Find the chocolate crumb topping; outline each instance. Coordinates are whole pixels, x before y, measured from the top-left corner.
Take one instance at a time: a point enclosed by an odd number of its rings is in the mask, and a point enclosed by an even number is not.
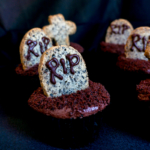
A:
[[[38,74],[38,65],[40,64],[37,64],[27,70],[23,70],[22,65],[23,64],[19,64],[15,69],[16,73],[22,76],[37,76]]]
[[[119,55],[124,53],[124,46],[126,45],[121,45],[117,44],[107,43],[103,41],[100,43],[101,50],[105,52],[114,53]]]
[[[150,79],[145,79],[147,80],[143,80],[137,85],[136,86],[136,90],[138,95],[138,99],[142,101],[147,101],[148,102],[149,101],[150,103]]]
[[[145,60],[135,59],[127,58],[126,59],[125,54],[123,54],[119,56],[116,64],[119,68],[127,71],[136,72],[146,74],[150,74],[150,62]]]
[[[45,114],[49,116],[52,116],[58,118],[64,119],[69,118],[67,119],[72,118],[83,117],[91,115],[103,110],[110,102],[110,96],[108,92],[106,90],[104,86],[99,83],[95,83],[91,81],[89,81],[89,88],[86,88],[88,89],[78,91],[69,95],[63,95],[59,97],[55,98],[47,98],[43,93],[43,91],[41,87],[40,87],[36,90],[33,93],[30,97],[28,101],[29,106],[33,108],[35,110]]]

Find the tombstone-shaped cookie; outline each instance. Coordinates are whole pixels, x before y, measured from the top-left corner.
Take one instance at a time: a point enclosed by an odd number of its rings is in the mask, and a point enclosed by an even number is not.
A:
[[[114,20],[110,25],[107,30],[105,40],[106,43],[110,43],[114,44],[125,45],[128,37],[132,31],[133,29],[133,28],[129,21],[128,21],[124,19],[116,19],[118,20]]]
[[[144,60],[148,60],[148,58],[144,55],[147,43],[147,42],[150,38],[150,27],[138,27],[140,28],[136,28],[135,31],[134,29],[128,38],[125,46],[125,52],[126,58],[139,59]]]
[[[52,41],[45,33],[42,29],[38,28],[34,28],[30,30],[24,35],[24,36],[20,44],[20,50],[19,48],[20,54],[21,63],[24,71],[32,67],[40,62],[40,58],[44,51],[51,47],[52,45]]]
[[[69,36],[70,35],[75,33],[76,31],[76,24],[74,22],[70,21],[66,21],[63,15],[62,14],[59,14],[55,15],[50,15],[48,18],[48,22],[49,20],[50,25],[44,26],[43,29],[44,31],[49,37],[54,39],[56,43],[56,45],[68,45],[68,46],[70,45]]]
[[[76,93],[76,91],[81,90],[83,90],[89,87],[89,80],[85,62],[80,53],[72,47],[70,46],[62,45],[60,46],[55,46],[45,51],[41,57],[38,70],[39,74],[40,83],[44,93],[47,97],[57,97],[63,95],[67,95],[72,93]]]

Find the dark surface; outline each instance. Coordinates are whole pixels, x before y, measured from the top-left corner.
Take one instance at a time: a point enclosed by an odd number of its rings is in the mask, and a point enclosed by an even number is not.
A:
[[[85,60],[90,79],[93,81],[102,83],[111,95],[111,104],[103,113],[103,119],[99,131],[99,136],[94,141],[76,149],[88,149],[95,150],[100,149],[105,150],[110,149],[115,150],[136,149],[149,149],[150,145],[150,128],[149,117],[150,113],[149,109],[140,104],[137,99],[136,86],[144,76],[140,76],[136,74],[131,74],[123,72],[116,67],[116,58],[111,55],[101,52],[99,48],[99,43],[104,40],[106,30],[111,21],[115,19],[122,18],[129,20],[134,28],[141,26],[150,26],[150,18],[149,11],[150,1],[146,0],[121,0],[82,0],[78,1],[72,0],[25,0],[26,1],[16,0],[13,1],[9,0],[2,0],[0,3],[0,75],[1,79],[0,106],[0,150],[27,150],[34,149],[39,150],[43,149],[58,150],[68,148],[68,144],[64,145],[52,139],[51,134],[48,137],[44,135],[37,121],[39,119],[34,111],[29,108],[27,104],[27,100],[35,88],[37,88],[36,81],[31,80],[31,85],[29,85],[29,80],[18,77],[15,72],[16,65],[20,64],[19,51],[19,44],[25,32],[34,27],[41,27],[48,24],[47,17],[51,14],[61,13],[65,16],[66,20],[73,20],[77,25],[77,31],[74,35],[70,36],[70,41],[78,43],[86,49],[82,54]],[[48,125],[40,121],[43,127]],[[74,148],[70,144],[69,149]],[[45,117],[39,116],[41,119]]]

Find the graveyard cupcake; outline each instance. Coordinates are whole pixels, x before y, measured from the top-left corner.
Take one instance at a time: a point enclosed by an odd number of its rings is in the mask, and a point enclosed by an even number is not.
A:
[[[43,27],[44,32],[45,32],[48,37],[53,39],[54,41],[54,45],[58,46],[59,45],[65,45],[69,46],[69,45],[73,47],[79,51],[81,54],[84,50],[84,48],[80,45],[76,43],[71,42],[71,44],[69,40],[69,35],[71,35],[75,33],[77,29],[76,24],[74,22],[70,21],[66,21],[63,15],[62,14],[58,14],[56,15],[51,15],[48,17],[48,21],[50,24]]]
[[[80,136],[87,136],[91,135],[92,130],[93,131],[95,119],[93,119],[95,116],[100,114],[110,102],[110,95],[106,90],[104,86],[99,83],[95,83],[89,80],[86,65],[80,53],[71,46],[62,45],[60,46],[56,46],[52,47],[44,52],[40,60],[38,71],[39,71],[39,76],[41,87],[34,91],[30,97],[28,101],[28,105],[35,110],[47,116],[52,117],[58,120],[58,124],[63,123],[59,127],[61,126],[61,132],[66,133],[63,136],[67,135],[68,139],[77,136],[80,140]],[[70,126],[64,130],[63,126]],[[89,132],[85,135],[84,132]],[[72,131],[76,131],[75,133]],[[100,118],[97,119],[100,120]]]
[[[39,65],[40,58],[44,51],[52,46],[52,41],[45,33],[42,29],[38,28],[33,28],[26,33],[22,39],[21,43],[20,44],[20,48],[19,48],[21,64],[20,63],[16,69],[15,68],[16,73],[22,76],[37,76],[38,74],[38,63]]]
[[[136,89],[138,96],[137,96],[140,101],[142,101],[149,102],[150,105],[150,77],[149,75],[148,78],[144,80],[141,80],[139,84],[136,85]],[[145,50],[145,54],[144,52],[145,55],[148,59],[149,61],[150,57],[150,39],[147,43],[146,49]]]
[[[125,47],[125,53],[121,55],[118,57],[117,66],[121,69],[125,71],[140,73],[145,74],[150,74],[150,70],[149,53],[149,48],[145,51],[147,43],[150,37],[150,28],[148,27],[139,27],[132,31],[132,32],[128,38]]]
[[[108,28],[106,33],[105,42],[103,40],[100,44],[100,47],[102,51],[110,53],[113,53],[119,55],[123,53],[124,53],[124,47],[126,43],[128,37],[132,31],[133,29],[132,25],[127,20],[123,19],[117,19],[112,22]]]

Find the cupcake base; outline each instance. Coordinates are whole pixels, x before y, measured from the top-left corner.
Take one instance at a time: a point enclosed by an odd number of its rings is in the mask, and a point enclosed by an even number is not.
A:
[[[36,110],[40,115],[44,114],[43,115],[44,118],[48,118],[44,121],[49,121],[49,126],[47,130],[46,129],[47,135],[48,131],[53,138],[54,140],[62,144],[67,145],[71,147],[80,147],[91,142],[96,138],[98,137],[102,116],[102,112],[105,108],[105,107],[109,105],[110,101],[110,96],[108,92],[106,90],[104,86],[103,86],[99,83],[95,83],[91,81],[89,81],[90,85],[91,86],[87,89],[76,92],[78,93],[73,93],[69,95],[65,95],[55,98],[48,98],[44,95],[42,90],[41,87],[34,91],[32,95],[30,97],[28,101],[28,105],[34,110]],[[57,112],[61,111],[64,113],[59,113]],[[39,122],[41,122],[40,119]]]

